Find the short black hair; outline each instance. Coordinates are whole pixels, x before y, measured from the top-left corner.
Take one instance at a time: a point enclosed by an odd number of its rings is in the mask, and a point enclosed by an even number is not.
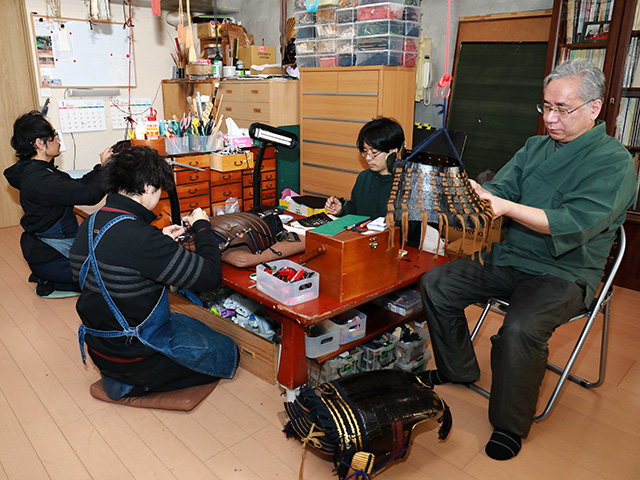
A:
[[[30,159],[36,156],[35,141],[39,138],[46,142],[51,141],[55,138],[56,132],[44,115],[36,109],[22,115],[15,120],[13,127],[13,135],[10,142],[12,147],[16,152],[16,156],[20,159]]]
[[[402,127],[395,119],[384,117],[378,117],[363,126],[359,133],[356,145],[360,152],[364,152],[364,144],[366,143],[372,148],[380,152],[388,152],[394,149],[399,149],[403,146],[405,139],[404,133]]]
[[[103,168],[103,184],[107,193],[114,193],[121,192],[131,195],[138,195],[144,193],[145,186],[149,185],[157,189],[160,188],[166,191],[173,189],[175,185],[172,168],[160,154],[152,148],[141,146],[122,148],[112,155],[110,159]]]

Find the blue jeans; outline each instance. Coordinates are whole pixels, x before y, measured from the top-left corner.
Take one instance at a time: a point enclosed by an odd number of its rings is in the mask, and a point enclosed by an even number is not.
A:
[[[29,265],[32,272],[41,279],[52,283],[55,290],[64,291],[80,291],[79,287],[73,280],[69,260],[68,258],[60,258],[48,263],[37,265]]]

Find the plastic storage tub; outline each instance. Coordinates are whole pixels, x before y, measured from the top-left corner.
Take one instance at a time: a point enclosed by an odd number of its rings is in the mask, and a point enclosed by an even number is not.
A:
[[[334,21],[329,23],[316,23],[315,27],[316,31],[315,35],[318,38],[331,38],[337,36],[337,25]]]
[[[355,309],[352,309],[331,320],[338,325],[340,332],[340,344],[344,344],[349,343],[363,337],[366,332],[366,323],[367,315]]]
[[[420,41],[419,37],[405,37],[407,36],[403,37],[403,46],[402,50],[409,52],[418,52],[419,50],[420,45]]]
[[[321,67],[336,67],[337,65],[337,58],[335,53],[331,53],[333,54],[319,54],[317,55],[318,59],[317,58],[318,66]]]
[[[357,37],[357,50],[402,50],[405,37],[398,35],[377,35],[373,36],[361,36]]]
[[[312,360],[308,361],[309,386],[314,387],[321,384],[351,375],[359,371],[358,366],[360,360],[361,352],[355,348],[347,352],[344,352],[320,364]]]
[[[415,67],[416,66],[417,58],[417,53],[413,52],[403,52],[402,63],[403,66],[411,67]]]
[[[312,55],[316,53],[316,41],[313,39],[302,39],[295,42],[296,55]]]
[[[357,7],[357,12],[356,16],[358,21],[366,21],[388,19],[394,19],[401,20],[403,19],[404,5],[396,3],[386,2],[384,3],[379,3],[368,5],[362,5]]]
[[[303,39],[311,39],[315,38],[316,34],[316,25],[307,25],[305,26],[298,26],[295,28],[296,32],[296,41]]]
[[[419,37],[420,35],[420,29],[421,23],[419,22],[405,21],[404,23],[404,27],[403,32],[405,36],[415,37]]]
[[[352,23],[346,24],[337,24],[337,34],[338,38],[354,38],[356,35],[356,24]]]
[[[358,6],[358,0],[339,0],[338,4],[338,8],[342,8],[353,7]]]
[[[394,366],[395,356],[394,357],[395,346],[394,342],[386,336],[379,337],[378,342],[374,341],[363,345],[360,348],[362,353],[359,365],[360,371],[368,371],[377,370],[385,368],[391,368]],[[384,344],[377,346],[379,342],[382,343],[382,339],[384,339]]]
[[[336,22],[336,7],[329,7],[327,8],[318,8],[315,13],[316,23],[321,23]]]
[[[402,65],[403,55],[403,51],[385,50],[379,50],[377,51],[371,50],[365,51],[356,51],[356,66],[377,65],[389,65],[398,66]]]
[[[356,19],[356,8],[343,8],[336,10],[336,20],[338,24],[349,23],[353,23]]]
[[[281,303],[288,305],[296,305],[317,298],[319,293],[319,279],[320,275],[316,272],[288,260],[277,260],[266,263],[269,267],[273,267],[277,270],[282,268],[289,267],[297,271],[301,269],[312,275],[293,282],[286,282],[267,272],[265,266],[262,264],[257,265],[256,270],[257,289]]]
[[[317,67],[317,57],[314,53],[314,55],[298,55],[296,56],[296,60],[298,68],[313,67]]]
[[[355,66],[356,64],[356,55],[353,53],[337,53],[336,56],[337,65],[340,66]]]
[[[294,13],[296,29],[302,26],[314,25],[316,21],[315,13],[305,11],[297,11]]]
[[[188,137],[189,139],[189,147],[190,151],[195,152],[210,152],[214,151],[215,137],[211,135],[206,136],[192,135]]]
[[[381,3],[380,0],[359,0],[358,5],[360,6]],[[405,4],[405,0],[388,0],[388,3],[402,4],[403,5]]]
[[[388,34],[403,35],[405,28],[405,22],[401,20],[388,20],[362,21],[356,22],[357,32],[357,36],[382,35]]]
[[[405,6],[404,8],[403,19],[409,21],[416,22],[420,22],[420,18],[421,12],[419,7],[415,6]]]
[[[424,353],[429,335],[428,330],[417,326],[415,326],[413,331],[421,337],[419,339],[412,342],[406,342],[399,340],[395,343],[395,356],[396,360],[408,364],[421,357]]]
[[[338,350],[340,333],[338,326],[334,323],[330,321],[324,321],[324,322],[314,325],[305,337],[305,342],[306,356],[309,358],[316,358],[333,352]]]
[[[411,362],[407,363],[400,361],[396,361],[394,368],[401,370],[408,371],[417,374],[426,370],[428,360],[431,354],[427,349],[424,354],[424,355]]]
[[[325,54],[327,53],[332,54],[336,52],[336,38],[329,38],[327,39],[317,39],[315,45],[317,54]]]

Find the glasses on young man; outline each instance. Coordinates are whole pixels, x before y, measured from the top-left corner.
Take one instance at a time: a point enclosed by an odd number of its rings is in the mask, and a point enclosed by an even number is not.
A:
[[[537,104],[536,107],[537,111],[541,114],[547,114],[553,111],[561,118],[566,117],[589,103],[594,101],[594,99],[587,101],[577,107],[572,109],[568,109],[563,107],[556,107],[546,104]]]
[[[368,158],[373,159],[380,155],[383,152],[368,150],[364,150],[366,151],[362,151],[361,154],[364,158]]]

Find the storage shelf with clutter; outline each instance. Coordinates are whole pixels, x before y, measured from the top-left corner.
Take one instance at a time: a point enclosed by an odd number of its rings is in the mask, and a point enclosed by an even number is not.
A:
[[[352,0],[320,1],[317,9],[309,12],[306,0],[294,0],[294,16],[296,24],[296,59],[299,68],[372,65],[416,66],[417,53],[419,42],[421,13],[418,0],[398,0],[388,1]]]

